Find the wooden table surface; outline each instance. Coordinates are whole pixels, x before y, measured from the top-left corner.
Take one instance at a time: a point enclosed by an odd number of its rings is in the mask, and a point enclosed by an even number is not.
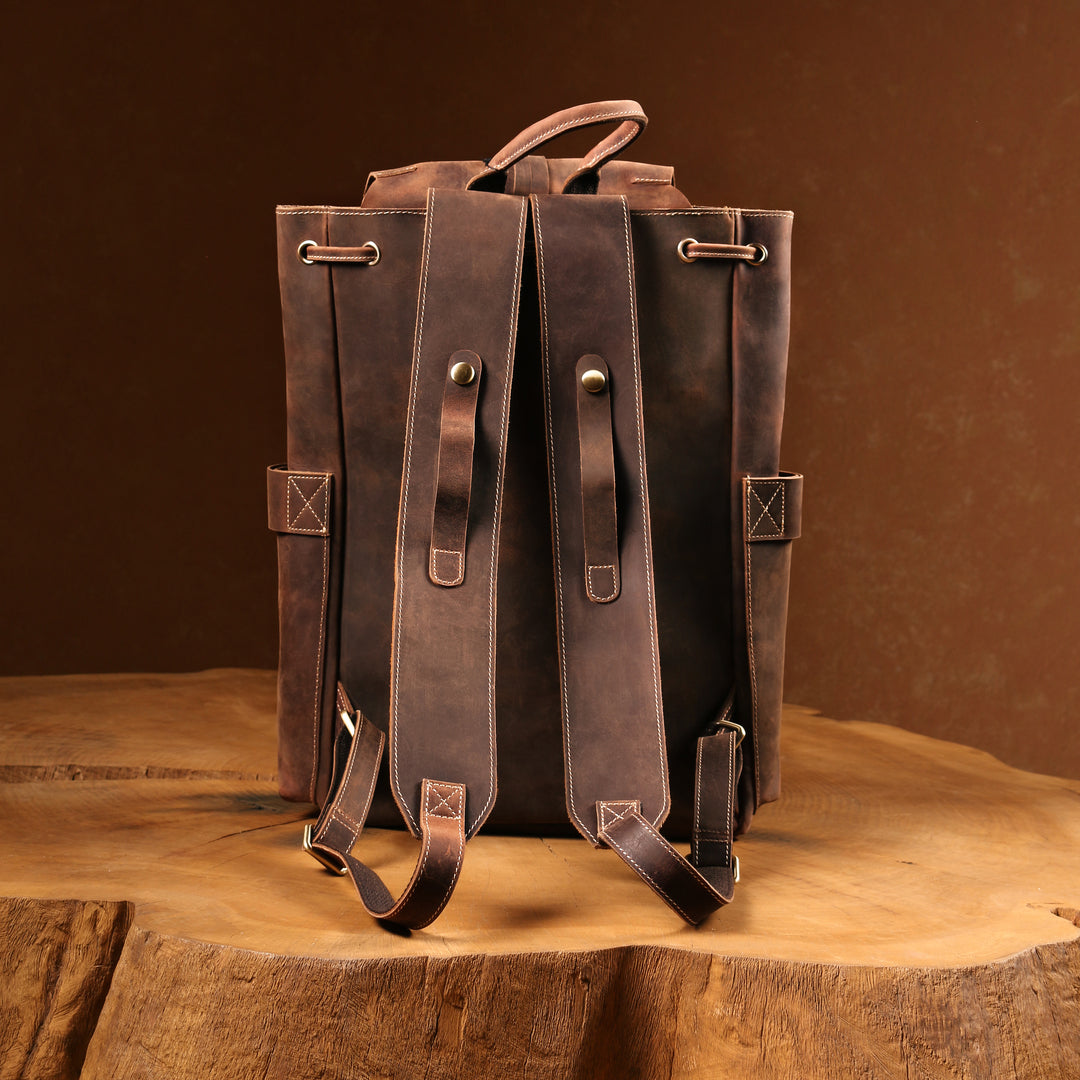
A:
[[[785,709],[783,798],[762,810],[738,847],[743,875],[734,903],[695,929],[681,923],[610,853],[577,840],[479,835],[470,843],[455,898],[434,926],[405,938],[382,931],[365,915],[348,881],[323,872],[298,847],[306,810],[275,795],[274,675],[263,671],[219,670],[194,674],[78,676],[0,679],[0,893],[0,1077],[31,1077],[498,1077],[1080,1077],[1080,782],[1019,772],[978,751],[876,724],[838,723],[796,706]],[[364,858],[394,887],[405,883],[416,857],[416,842],[403,833],[369,829],[360,840]]]

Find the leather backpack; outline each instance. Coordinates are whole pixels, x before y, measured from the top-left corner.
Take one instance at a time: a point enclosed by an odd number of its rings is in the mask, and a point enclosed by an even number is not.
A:
[[[280,206],[277,221],[287,385],[288,463],[268,469],[269,526],[278,536],[280,621],[279,750],[281,793],[321,809],[303,844],[326,868],[351,877],[368,912],[390,927],[423,928],[443,910],[458,878],[466,841],[480,829],[548,835],[571,827],[596,846],[609,846],[680,916],[694,925],[731,899],[739,868],[732,841],[780,790],[778,747],[791,541],[800,534],[802,476],[778,470],[789,326],[790,212],[693,206],[674,185],[672,169],[616,157],[645,129],[646,117],[635,101],[610,101],[570,108],[529,127],[487,161],[429,162],[371,174],[359,207]],[[422,842],[416,871],[397,899],[361,860],[364,823],[406,828]],[[601,124],[615,129],[579,160],[546,158],[536,152],[562,132]]]

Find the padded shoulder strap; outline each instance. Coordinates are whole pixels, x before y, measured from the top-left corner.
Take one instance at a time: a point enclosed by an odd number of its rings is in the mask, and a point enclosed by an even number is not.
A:
[[[423,779],[448,776],[468,786],[467,835],[471,836],[487,818],[495,799],[495,613],[498,542],[527,202],[518,196],[433,189],[429,194],[398,524],[390,715],[391,784],[409,828],[418,833]]]
[[[567,800],[572,822],[592,842],[599,843],[597,807],[601,801],[635,800],[644,819],[657,827],[668,814],[669,800],[655,609],[629,211],[624,198],[615,196],[566,197],[532,196],[540,289],[550,491],[552,506]]]
[[[389,924],[411,928],[427,925],[442,909],[456,884],[465,840],[479,828],[493,808],[496,790],[495,701],[495,602],[501,503],[527,203],[523,198],[490,193],[431,190],[428,201],[398,521],[391,675],[390,772],[393,794],[411,831],[423,841],[415,875],[401,898],[395,901],[373,872],[350,853],[364,824],[382,754],[383,736],[358,714],[343,765],[335,765],[336,786],[309,840],[312,853],[332,869],[350,874],[369,912]],[[344,698],[338,703],[347,717],[352,709]]]
[[[731,849],[734,798],[741,758],[735,726],[721,716],[714,731],[700,738],[692,862],[684,858],[659,832],[669,804],[653,574],[633,256],[628,205],[623,197],[567,198],[534,195],[533,202],[544,339],[543,354],[554,543],[567,800],[575,827],[594,842],[608,845],[680,916],[694,925],[731,899],[736,873]]]

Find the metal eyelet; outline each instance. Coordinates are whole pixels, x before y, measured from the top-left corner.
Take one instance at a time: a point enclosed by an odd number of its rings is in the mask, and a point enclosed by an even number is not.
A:
[[[372,266],[379,262],[381,258],[381,251],[378,245],[374,241],[370,240],[365,242],[362,246],[372,248],[375,253],[375,257],[365,265]]]
[[[686,247],[690,244],[695,244],[699,241],[693,238],[687,238],[682,240],[677,244],[676,251],[678,256],[683,262],[690,263],[695,261],[696,256],[691,256],[686,253]]]
[[[309,265],[315,265],[314,261],[305,256],[305,251],[309,248],[318,246],[317,242],[312,240],[304,240],[298,245],[297,252],[297,256],[302,263]]]
[[[751,243],[749,246],[757,250],[757,255],[747,261],[752,265],[762,265],[767,259],[769,254],[767,249],[763,244],[757,243]]]

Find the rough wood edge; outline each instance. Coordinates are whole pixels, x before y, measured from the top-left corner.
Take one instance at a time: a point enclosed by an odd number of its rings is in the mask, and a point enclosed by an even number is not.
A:
[[[31,1080],[73,1080],[79,1076],[86,1050],[98,1021],[134,915],[134,905],[129,902],[0,898],[0,1078]]]
[[[168,1075],[179,1080],[244,1080],[248,1077],[318,1076],[322,1078],[510,1076],[539,1080],[589,1080],[749,1075],[755,1078],[885,1076],[1027,1080],[1080,1075],[1080,940],[1033,947],[1000,961],[963,968],[876,968],[703,955],[659,946],[631,946],[590,952],[347,960],[277,956],[158,935],[135,924],[128,938],[86,1058],[84,1080]],[[1080,926],[1080,911],[1060,911]]]

